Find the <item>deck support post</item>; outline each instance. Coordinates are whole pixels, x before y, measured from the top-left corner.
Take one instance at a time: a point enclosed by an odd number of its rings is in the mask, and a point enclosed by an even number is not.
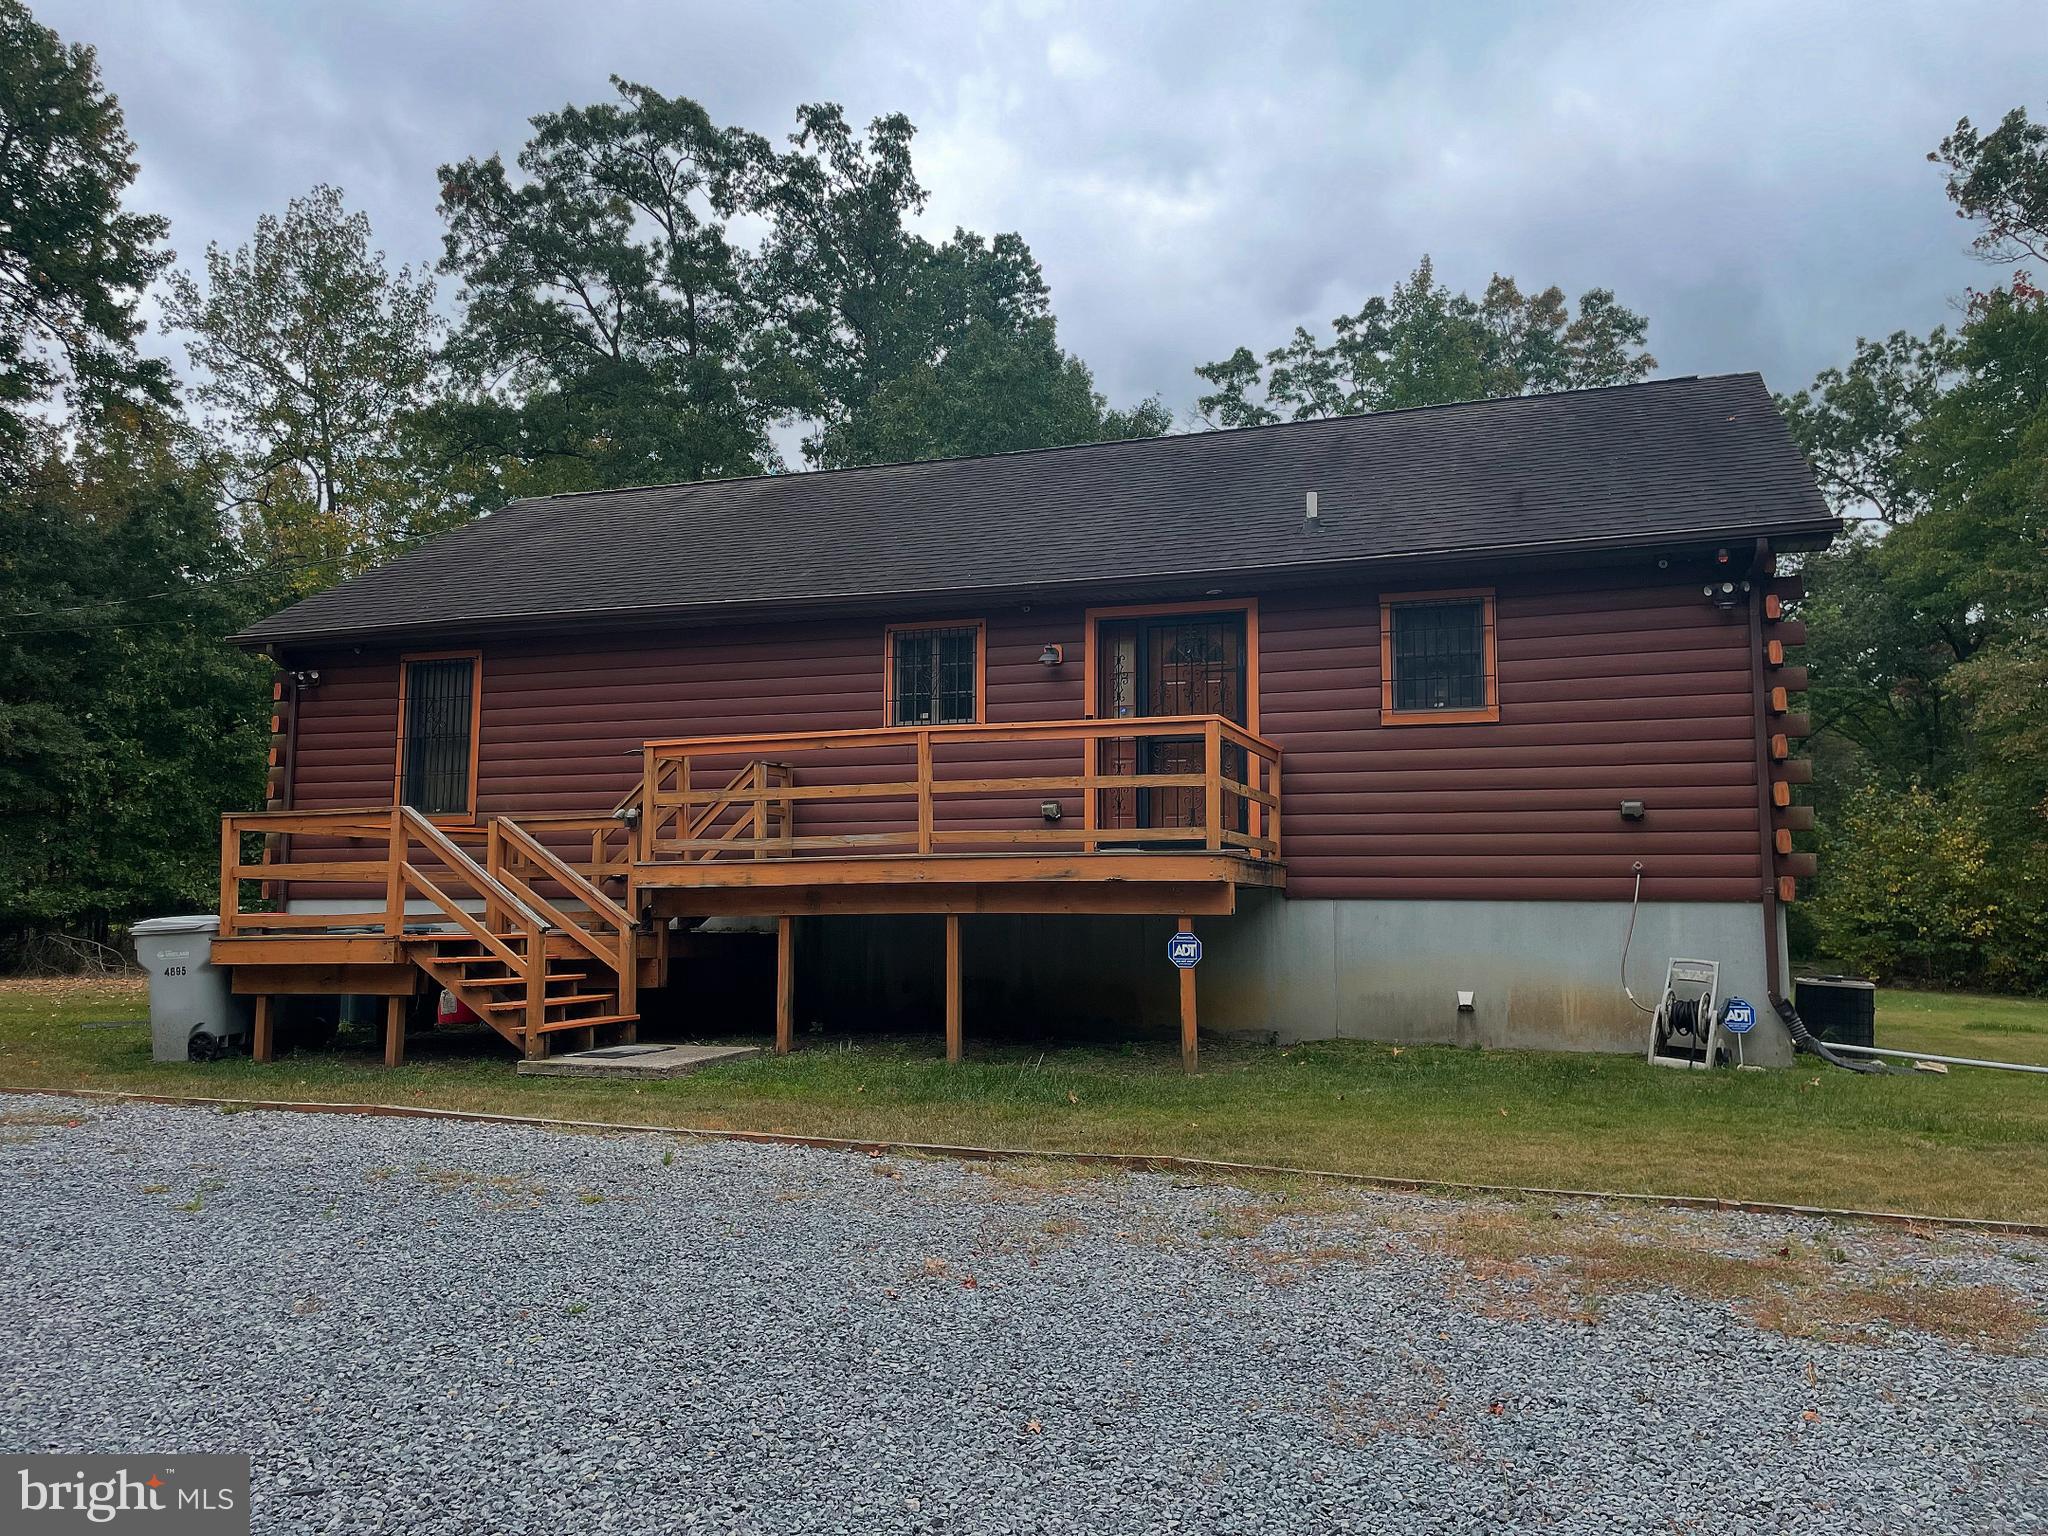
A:
[[[384,1033],[384,1063],[387,1068],[394,1068],[403,1064],[405,1051],[405,1015],[408,998],[394,994],[386,998]]]
[[[963,1058],[962,999],[962,973],[960,939],[960,916],[950,911],[944,916],[945,944],[945,1036],[946,1059],[950,1063],[959,1063]]]
[[[260,1064],[274,1060],[273,999],[267,994],[258,994],[254,1001],[254,1009],[252,1043],[252,1059]]]
[[[526,1059],[541,1059],[550,1054],[551,1042],[541,1028],[546,1021],[547,956],[545,932],[535,927],[527,932],[524,960],[524,998],[522,1048]]]
[[[1182,1067],[1185,1073],[1192,1074],[1198,1070],[1198,1051],[1196,974],[1194,966],[1180,968],[1178,975]],[[1190,917],[1184,916],[1178,919],[1178,932],[1193,932],[1193,923]]]
[[[775,1054],[788,1054],[793,1047],[794,917],[784,915],[777,918],[777,959],[775,1005]]]

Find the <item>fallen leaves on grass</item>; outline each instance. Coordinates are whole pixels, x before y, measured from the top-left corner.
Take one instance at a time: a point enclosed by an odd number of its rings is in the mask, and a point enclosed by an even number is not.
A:
[[[0,981],[0,996],[29,997],[58,1002],[111,999],[141,999],[146,997],[148,978],[142,971],[113,975],[89,974],[73,976],[29,978],[8,978]]]

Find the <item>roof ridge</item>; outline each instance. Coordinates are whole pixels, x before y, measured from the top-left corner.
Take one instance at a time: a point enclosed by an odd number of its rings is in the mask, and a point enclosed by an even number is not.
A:
[[[1231,427],[1211,427],[1198,431],[1161,433],[1150,437],[1109,438],[974,454],[963,454],[799,470],[760,471],[752,474],[616,486],[516,498],[500,510],[525,504],[654,490],[679,490],[787,479],[800,476],[840,476],[933,465],[977,462],[1125,447],[1135,444],[1274,432],[1477,407],[1508,407],[1567,398],[1620,393],[1683,384],[1758,376],[1756,369],[1719,374],[1684,374],[1612,384],[1541,391],[1516,395],[1489,396]]]

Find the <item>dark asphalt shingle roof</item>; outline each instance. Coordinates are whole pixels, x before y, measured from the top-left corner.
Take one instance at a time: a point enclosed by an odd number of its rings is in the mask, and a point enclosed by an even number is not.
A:
[[[1014,591],[1042,594],[1113,579],[1147,582],[1258,571],[1307,571],[1366,562],[1826,529],[1832,520],[1759,375],[1739,374],[993,456],[524,499],[253,625],[242,639],[285,642],[630,616],[693,615],[866,599]],[[1304,530],[1305,492],[1318,491],[1321,532]]]

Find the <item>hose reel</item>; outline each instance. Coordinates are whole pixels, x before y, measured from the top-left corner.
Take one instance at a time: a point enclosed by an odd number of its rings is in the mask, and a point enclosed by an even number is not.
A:
[[[1704,1069],[1726,1064],[1730,1058],[1728,1038],[1722,1029],[1717,962],[1674,958],[1669,962],[1661,998],[1651,1020],[1647,1060],[1654,1065]]]

